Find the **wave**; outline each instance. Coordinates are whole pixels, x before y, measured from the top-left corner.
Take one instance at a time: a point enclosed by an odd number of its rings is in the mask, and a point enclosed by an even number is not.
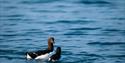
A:
[[[125,55],[108,55],[105,57],[111,57],[109,58],[114,57],[112,58],[117,57],[123,57],[124,59]]]
[[[123,35],[125,34],[125,32],[124,34],[125,30],[123,29],[105,29],[101,31],[103,32],[103,34],[107,35],[105,34],[112,35],[110,34],[115,35],[120,35],[118,34]]]
[[[125,20],[125,18],[123,17],[113,17],[109,19],[113,20]]]
[[[97,30],[102,28],[89,28],[85,27],[87,28],[84,27],[82,28],[72,28],[69,30]]]
[[[88,43],[86,44],[93,45],[125,45],[125,42],[90,42],[92,43]]]
[[[17,36],[27,36],[24,34],[20,34],[14,33],[16,34],[0,34],[0,36],[8,37]]]
[[[31,10],[34,12],[38,12],[41,13],[39,12],[44,13],[66,13],[68,11],[58,10]]]
[[[74,32],[69,32],[63,34],[65,35],[87,35],[89,34],[85,34],[81,31],[72,31]]]
[[[107,4],[112,4],[110,2],[101,0],[83,0],[79,1],[79,3],[88,4],[102,4],[100,5]]]
[[[42,23],[49,24],[60,24],[58,23],[65,24],[83,24],[92,23],[96,21],[93,21],[89,20],[91,21],[87,20],[59,20],[57,21],[48,22],[44,22]]]
[[[102,31],[109,31],[114,32],[125,31],[125,30],[115,29],[105,29]]]
[[[29,0],[24,0],[19,3],[26,4],[32,4],[45,3],[49,3],[59,1],[57,0],[31,0],[33,1]]]
[[[19,50],[13,49],[0,49],[0,58],[15,59],[24,59],[25,58],[24,54],[25,56],[25,52]]]
[[[2,17],[24,17],[24,15],[18,14],[11,14],[13,15],[8,15]]]

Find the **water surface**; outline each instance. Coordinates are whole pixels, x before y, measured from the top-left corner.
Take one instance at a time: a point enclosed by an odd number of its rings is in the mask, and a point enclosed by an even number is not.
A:
[[[125,6],[125,0],[31,0],[13,0],[15,1],[9,0],[0,0],[0,63],[43,63],[43,62],[36,60],[26,60],[25,56],[25,52],[29,51],[33,51],[37,50],[44,49],[47,47],[47,40],[48,36],[54,36],[56,42],[55,47],[60,46],[62,49],[62,57],[58,63],[124,63],[125,61]]]

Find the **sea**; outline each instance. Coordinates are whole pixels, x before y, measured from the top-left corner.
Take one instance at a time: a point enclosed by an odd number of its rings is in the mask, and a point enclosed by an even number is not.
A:
[[[26,57],[26,52],[32,51],[43,50],[47,48],[47,43],[48,37],[53,37],[55,38],[55,42],[54,47],[61,47],[62,50],[61,59],[56,62],[57,63],[125,63],[125,0],[0,0],[0,63],[52,63],[52,62],[37,60],[27,60]]]

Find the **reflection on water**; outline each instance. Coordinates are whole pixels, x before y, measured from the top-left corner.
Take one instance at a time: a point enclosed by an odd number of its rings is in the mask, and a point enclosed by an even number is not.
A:
[[[31,0],[17,0],[13,1],[7,0],[0,0],[0,62],[5,63],[40,63],[43,61],[35,60],[26,60],[25,57],[25,52],[28,51],[33,51],[43,49],[47,47],[47,40],[48,36],[54,36],[56,41],[55,47],[60,46],[62,47],[62,56],[61,60],[56,63],[76,63],[74,62],[81,63],[124,63],[125,61],[125,31],[125,13],[124,15],[125,10],[124,5],[125,7],[125,1],[123,0],[115,0],[117,1],[111,0]]]

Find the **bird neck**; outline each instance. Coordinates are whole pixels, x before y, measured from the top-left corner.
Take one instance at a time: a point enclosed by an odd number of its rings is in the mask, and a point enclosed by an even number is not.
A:
[[[53,48],[53,43],[48,42],[48,50],[53,51],[54,47]]]

